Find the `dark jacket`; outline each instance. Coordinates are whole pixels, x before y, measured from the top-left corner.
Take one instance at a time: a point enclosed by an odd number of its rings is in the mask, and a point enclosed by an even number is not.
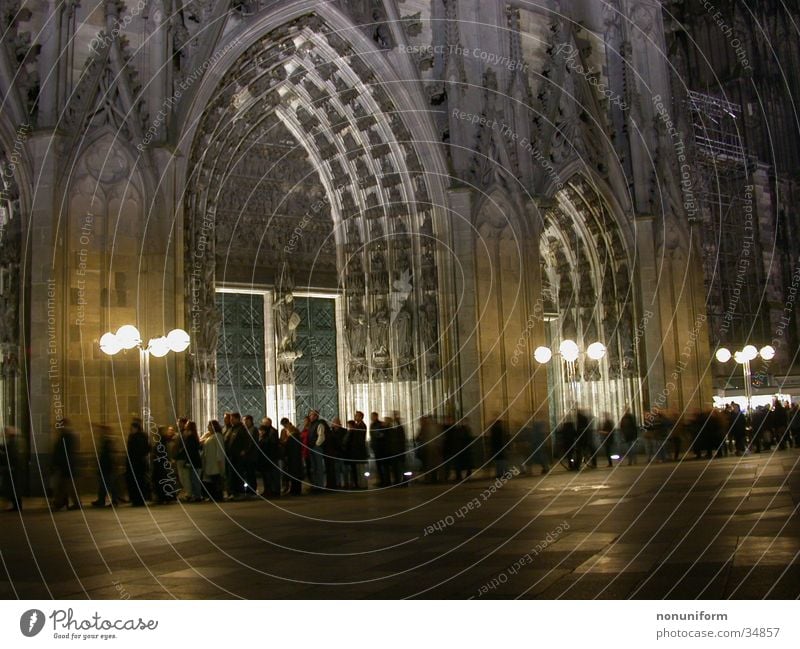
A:
[[[489,432],[490,452],[495,460],[501,460],[506,458],[508,454],[508,446],[509,438],[506,432],[505,427],[502,422],[498,420],[493,423]]]
[[[147,436],[142,430],[130,432],[127,442],[127,455],[128,469],[131,473],[138,474],[146,472],[148,464],[148,459],[150,451],[150,444]]]
[[[356,462],[365,462],[368,458],[368,453],[366,441],[366,426],[362,421],[360,424],[355,423],[348,428],[347,437],[345,448],[345,455],[347,459]]]
[[[252,441],[250,434],[242,422],[238,422],[232,429],[228,451],[231,461],[237,461],[247,456],[251,449]]]
[[[72,429],[65,427],[61,429],[56,443],[52,462],[55,469],[65,475],[77,476],[77,464],[78,440],[77,436]]]
[[[176,455],[176,459],[185,461],[190,466],[198,470],[202,469],[201,450],[201,445],[198,435],[196,433],[187,435],[181,435],[178,451]]]

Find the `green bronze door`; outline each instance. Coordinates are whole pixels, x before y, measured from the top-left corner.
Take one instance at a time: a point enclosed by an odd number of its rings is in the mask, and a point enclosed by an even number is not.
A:
[[[240,412],[243,416],[250,413],[258,423],[266,413],[265,384],[264,312],[264,299],[260,294],[217,293],[217,304],[222,316],[217,355],[217,404],[220,423],[224,412]]]
[[[335,313],[335,300],[328,298],[295,298],[295,309],[301,318],[301,322],[297,329],[297,345],[303,356],[295,361],[295,400],[297,425],[301,426],[304,418],[310,409],[317,409],[322,417],[329,420],[339,415],[336,344],[337,340]]]

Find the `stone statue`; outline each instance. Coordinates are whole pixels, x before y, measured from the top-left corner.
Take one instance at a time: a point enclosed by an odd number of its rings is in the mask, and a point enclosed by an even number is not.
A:
[[[402,361],[408,360],[411,356],[413,347],[412,334],[412,322],[411,313],[405,305],[397,312],[394,320],[397,342],[397,356]]]
[[[365,352],[367,335],[367,326],[365,316],[359,307],[351,309],[348,318],[346,330],[346,338],[352,359],[360,359],[365,358],[366,354]]]
[[[287,291],[272,305],[276,315],[275,324],[277,339],[277,350],[279,353],[284,352],[294,351],[296,340],[296,330],[301,321],[299,314],[295,311],[292,293]]]
[[[420,319],[423,343],[427,351],[431,352],[437,350],[438,336],[438,317],[436,301],[432,296],[427,296],[424,302],[420,308]]]
[[[384,356],[388,355],[390,315],[384,299],[380,299],[371,320],[371,338],[373,355]]]

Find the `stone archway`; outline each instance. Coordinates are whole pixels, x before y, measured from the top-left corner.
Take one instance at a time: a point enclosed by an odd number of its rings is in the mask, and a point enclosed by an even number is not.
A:
[[[419,149],[427,144],[413,135],[404,106],[382,60],[356,28],[341,29],[342,16],[329,7],[321,7],[254,31],[217,81],[199,118],[189,154],[185,199],[185,249],[186,321],[195,342],[191,367],[195,417],[213,417],[220,318],[214,292],[225,280],[227,254],[222,233],[236,231],[249,217],[241,200],[231,209],[231,180],[255,147],[266,146],[278,136],[286,146],[288,154],[255,170],[254,197],[266,181],[283,183],[285,197],[269,202],[241,231],[257,241],[248,284],[268,289],[275,309],[275,348],[279,384],[291,385],[297,342],[283,330],[295,313],[281,311],[288,295],[325,288],[338,294],[344,359],[342,408],[351,413],[354,408],[397,409],[408,419],[442,407],[445,393],[444,352],[449,346],[441,325],[446,307],[441,301],[441,255],[446,243],[440,224],[441,189],[427,172]],[[256,260],[269,250],[273,254],[265,266]],[[233,228],[224,213],[235,215]],[[295,253],[302,248],[302,264]]]
[[[540,256],[546,339],[550,348],[557,349],[561,341],[571,338],[584,350],[592,342],[602,342],[606,348],[606,356],[595,362],[582,353],[577,363],[576,399],[578,407],[588,408],[597,415],[607,412],[617,421],[626,405],[639,414],[642,406],[639,327],[635,327],[637,308],[631,271],[633,259],[617,221],[599,191],[581,176],[574,176],[542,211],[542,226],[540,238]],[[570,407],[563,372],[553,370],[549,377],[549,390],[554,397],[550,414],[552,424],[562,419]]]

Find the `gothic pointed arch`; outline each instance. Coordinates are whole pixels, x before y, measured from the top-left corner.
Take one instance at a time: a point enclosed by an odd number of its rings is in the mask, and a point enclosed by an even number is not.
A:
[[[379,403],[404,403],[404,409],[415,413],[442,407],[447,373],[453,371],[446,361],[449,347],[442,288],[448,280],[440,270],[447,237],[442,221],[443,192],[440,155],[434,151],[425,114],[413,108],[420,99],[401,89],[383,54],[336,8],[297,1],[242,27],[237,48],[220,56],[218,64],[193,97],[182,138],[187,150],[184,200],[185,242],[186,322],[196,342],[191,370],[195,385],[212,385],[216,379],[216,353],[221,319],[215,299],[215,287],[230,279],[230,235],[255,243],[243,265],[251,265],[250,281],[271,286],[276,306],[289,303],[285,294],[324,286],[341,294],[345,343],[345,379],[352,388],[349,408],[356,392],[378,394]],[[276,341],[281,380],[290,383],[297,353],[291,335]],[[285,265],[290,267],[291,289],[281,284]],[[263,189],[266,183],[283,189],[282,197]],[[198,393],[208,402],[213,392],[197,387]],[[247,168],[252,177],[238,187]]]

